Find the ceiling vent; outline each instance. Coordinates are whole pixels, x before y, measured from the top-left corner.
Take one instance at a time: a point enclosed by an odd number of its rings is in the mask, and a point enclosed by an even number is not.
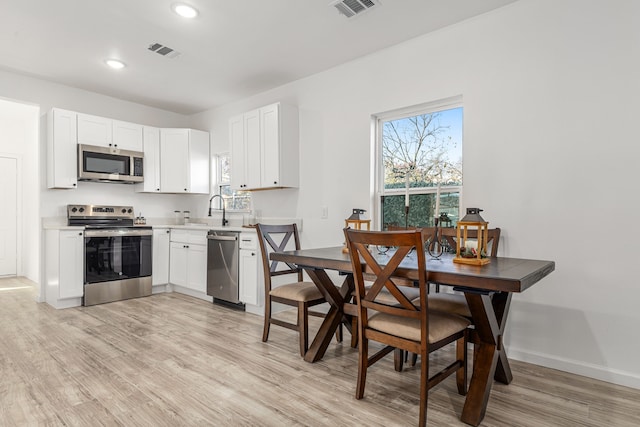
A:
[[[173,59],[181,55],[181,53],[159,43],[152,43],[148,48],[149,50],[158,54],[165,57]]]
[[[379,4],[379,0],[337,0],[330,3],[330,6],[334,6],[340,13],[348,18],[351,18],[369,10],[375,6]]]

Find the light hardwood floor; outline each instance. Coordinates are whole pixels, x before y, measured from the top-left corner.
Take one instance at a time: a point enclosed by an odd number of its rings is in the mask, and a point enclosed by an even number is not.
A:
[[[21,279],[0,279],[0,426],[42,425],[105,426],[255,426],[409,426],[417,423],[419,369],[408,367],[401,373],[394,372],[391,355],[370,369],[364,399],[355,401],[357,351],[349,347],[347,338],[341,345],[333,341],[324,359],[316,364],[305,363],[299,356],[297,338],[293,331],[273,326],[268,344],[261,342],[262,318],[173,293],[84,308],[56,310],[47,305],[34,303],[35,293],[31,282]],[[509,386],[494,384],[483,426],[640,426],[640,391],[532,365],[513,361],[514,381]],[[435,426],[465,425],[458,420],[465,397],[456,394],[455,379],[451,377],[430,392],[428,414],[429,424]],[[431,360],[436,365],[440,359],[436,353]]]

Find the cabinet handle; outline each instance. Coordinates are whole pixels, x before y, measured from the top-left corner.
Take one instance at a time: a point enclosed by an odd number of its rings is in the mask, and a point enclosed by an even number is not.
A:
[[[277,181],[274,181],[274,184],[277,184]]]
[[[255,252],[254,254],[252,251],[251,256],[255,256]]]
[[[81,232],[79,232],[79,236],[82,236],[84,234]]]
[[[184,191],[187,191],[187,188],[185,188]]]
[[[170,234],[170,230],[166,230],[166,233],[169,234]]]
[[[77,184],[75,183],[71,184],[75,187]]]
[[[156,191],[160,191],[160,188],[157,188]]]

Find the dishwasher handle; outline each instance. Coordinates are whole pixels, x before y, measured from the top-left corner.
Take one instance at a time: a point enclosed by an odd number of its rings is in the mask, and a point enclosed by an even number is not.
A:
[[[239,237],[235,236],[225,236],[211,235],[207,235],[207,239],[209,240],[218,241],[237,241]]]

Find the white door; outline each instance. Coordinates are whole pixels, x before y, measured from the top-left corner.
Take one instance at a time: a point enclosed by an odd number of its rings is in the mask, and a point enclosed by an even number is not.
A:
[[[2,200],[3,209],[0,209],[0,276],[17,274],[17,160],[14,158],[0,157],[0,200]]]

